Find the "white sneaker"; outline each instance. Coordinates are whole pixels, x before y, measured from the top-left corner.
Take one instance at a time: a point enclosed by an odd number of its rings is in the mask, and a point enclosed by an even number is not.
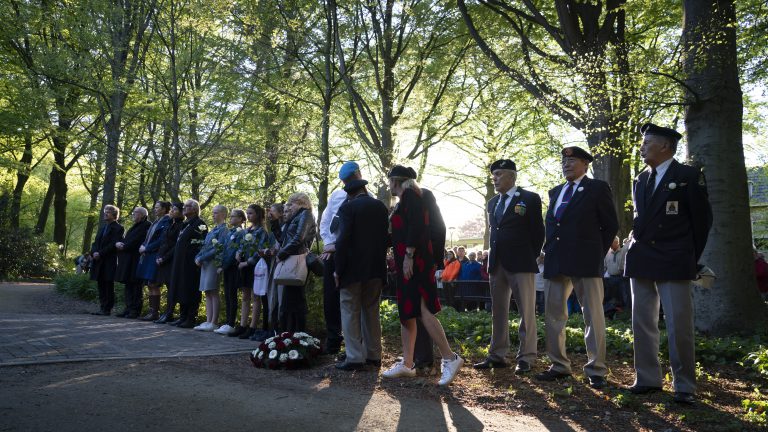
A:
[[[415,368],[409,368],[405,366],[403,361],[397,363],[389,369],[381,374],[386,378],[411,377],[416,377],[416,372]]]
[[[459,370],[463,365],[464,361],[461,357],[454,353],[456,359],[450,360],[443,359],[441,365],[442,373],[441,378],[437,384],[441,386],[445,386],[451,383],[455,377]]]
[[[209,322],[205,322],[193,327],[193,330],[200,331],[206,331],[208,323]]]
[[[215,323],[209,323],[209,325],[206,331],[212,331],[214,332],[219,329],[219,325],[218,327]]]
[[[217,329],[213,331],[218,334],[226,335],[233,330],[233,327],[232,327],[227,324],[225,324]]]

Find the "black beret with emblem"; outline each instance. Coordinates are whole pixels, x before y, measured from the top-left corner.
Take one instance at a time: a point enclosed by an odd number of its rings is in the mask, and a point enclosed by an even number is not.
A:
[[[673,129],[664,127],[661,127],[651,123],[646,123],[641,126],[640,130],[643,135],[654,135],[667,137],[672,139],[676,142],[682,138],[682,135]]]
[[[395,177],[402,177],[412,179],[417,179],[417,174],[413,168],[407,167],[400,165],[396,165],[392,167],[387,176],[388,178]]]
[[[594,160],[594,157],[588,152],[582,148],[577,146],[570,146],[562,149],[561,153],[563,157],[575,157],[591,162]]]
[[[516,164],[512,160],[506,159],[501,159],[494,162],[490,165],[490,173],[498,169],[503,169],[517,171]]]

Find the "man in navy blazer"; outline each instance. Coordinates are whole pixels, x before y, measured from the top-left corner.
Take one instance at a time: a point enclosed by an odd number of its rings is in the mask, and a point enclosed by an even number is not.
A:
[[[488,202],[487,207],[490,235],[489,266],[492,306],[492,334],[488,358],[473,366],[477,369],[508,367],[506,356],[509,350],[509,311],[510,295],[514,295],[521,317],[519,332],[520,345],[516,357],[517,363],[515,373],[522,374],[530,371],[537,354],[537,331],[535,311],[536,294],[534,276],[538,271],[536,260],[540,253],[544,238],[541,200],[539,195],[516,186],[517,170],[515,162],[503,158],[493,163],[490,168],[497,195]]]
[[[603,312],[603,260],[618,230],[618,221],[610,186],[604,181],[588,178],[586,174],[590,163],[594,158],[586,151],[578,147],[567,147],[562,150],[562,170],[567,182],[549,191],[550,202],[546,216],[546,231],[544,277],[551,281],[545,307],[546,339],[546,351],[553,364],[549,370],[536,376],[540,380],[550,381],[570,376],[572,372],[565,345],[565,325],[568,318],[567,309],[567,300],[574,289],[580,303],[585,323],[585,339],[588,361],[584,368],[592,388],[603,388],[606,384],[607,367],[605,363],[605,320]]]
[[[643,142],[639,152],[648,166],[635,180],[633,190],[634,209],[633,234],[625,260],[625,276],[630,277],[633,301],[632,316],[636,381],[629,389],[632,393],[639,394],[662,390],[663,376],[658,358],[659,342],[659,303],[663,305],[668,336],[675,402],[694,403],[696,386],[695,378],[694,335],[691,280],[696,278],[698,261],[702,255],[712,223],[712,213],[707,194],[705,179],[699,169],[677,162],[674,158],[678,141],[683,136],[674,130],[649,124],[642,125]]]
[[[100,312],[95,314],[109,316],[115,303],[114,288],[114,280],[117,267],[117,254],[116,243],[122,241],[124,229],[117,221],[119,217],[119,209],[112,205],[105,205],[103,210],[104,224],[99,230],[91,249],[93,260],[91,270],[91,279],[97,281],[100,305]]]

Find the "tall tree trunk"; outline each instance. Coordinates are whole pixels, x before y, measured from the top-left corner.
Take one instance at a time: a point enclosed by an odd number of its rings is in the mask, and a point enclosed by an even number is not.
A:
[[[35,233],[40,234],[44,234],[50,212],[51,205],[54,197],[54,183],[53,178],[57,169],[54,165],[49,176],[49,182],[47,191],[42,202],[40,210],[38,214],[38,219],[35,228]]]
[[[101,152],[97,150],[95,167],[91,175],[91,179],[89,191],[90,198],[88,216],[86,221],[86,225],[84,229],[82,246],[81,251],[83,253],[90,250],[93,233],[94,229],[98,224],[100,217],[100,209],[98,206],[98,198],[102,181],[102,157]]]
[[[32,137],[31,132],[27,130],[24,134],[24,139],[25,145],[24,150],[17,173],[17,180],[12,194],[12,198],[10,208],[10,224],[11,228],[19,228],[22,197],[25,186],[29,178],[33,156],[32,153]]]
[[[707,291],[695,290],[696,325],[699,330],[722,334],[738,331],[751,331],[766,321],[766,308],[757,291],[753,263],[747,183],[742,137],[742,115],[743,105],[737,65],[736,36],[737,25],[734,0],[684,0],[683,5],[683,65],[685,76],[687,106],[685,118],[690,154],[695,164],[702,166],[707,178],[713,212],[714,222],[701,262],[712,268],[717,275],[715,287]]]

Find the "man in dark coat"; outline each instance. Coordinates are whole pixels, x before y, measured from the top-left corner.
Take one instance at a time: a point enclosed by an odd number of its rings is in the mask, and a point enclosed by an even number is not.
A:
[[[156,218],[150,227],[144,240],[139,249],[140,257],[136,272],[136,276],[142,283],[147,285],[149,290],[148,300],[149,308],[148,314],[140,318],[145,321],[154,321],[159,319],[159,314],[161,290],[162,283],[157,276],[157,262],[158,252],[165,239],[164,238],[166,232],[172,223],[172,218],[168,215],[172,203],[164,201],[157,201],[153,209]]]
[[[588,361],[584,369],[592,388],[603,388],[607,384],[605,377],[608,371],[605,362],[605,320],[603,312],[604,287],[602,278],[604,258],[618,230],[618,221],[610,187],[606,182],[586,177],[589,164],[593,159],[592,155],[578,147],[567,147],[562,150],[562,169],[567,182],[548,191],[550,201],[546,217],[546,231],[544,277],[550,281],[550,287],[545,306],[546,340],[546,351],[553,364],[549,370],[536,376],[537,379],[548,381],[571,376],[571,364],[566,354],[565,339],[565,325],[568,317],[567,300],[574,289],[580,303],[585,323],[585,339]]]
[[[124,229],[117,221],[119,217],[119,209],[112,205],[106,205],[103,210],[104,224],[99,230],[91,249],[93,260],[91,270],[91,279],[97,281],[100,305],[100,311],[96,315],[110,315],[114,304],[114,278],[117,266],[116,243],[122,240]]]
[[[186,219],[179,234],[173,255],[172,274],[172,284],[177,294],[180,305],[181,315],[179,319],[170,324],[185,328],[195,328],[195,322],[201,299],[201,294],[199,290],[200,278],[200,269],[195,262],[195,257],[200,250],[202,241],[208,232],[208,227],[199,216],[200,207],[196,200],[188,199],[184,204],[183,213]]]
[[[663,305],[668,336],[669,354],[676,402],[694,403],[696,389],[692,292],[692,279],[696,278],[698,261],[702,255],[712,223],[712,213],[708,198],[704,176],[698,168],[681,164],[674,159],[678,141],[683,136],[674,130],[649,123],[640,128],[644,135],[640,153],[649,169],[642,172],[634,182],[633,193],[634,209],[633,234],[625,260],[625,276],[630,277],[632,296],[632,321],[634,337],[634,359],[636,374],[636,381],[629,389],[632,393],[639,394],[662,390],[663,374],[658,358],[659,342],[659,304]]]
[[[388,229],[389,225],[387,208],[383,203],[368,195],[366,188],[367,180],[355,179],[347,182],[344,189],[348,195],[347,199],[338,210],[339,224],[338,235],[336,239],[335,274],[340,289],[341,317],[342,327],[346,349],[346,359],[335,366],[342,370],[355,370],[364,367],[366,363],[379,365],[381,360],[381,329],[379,317],[379,307],[381,292],[386,276],[386,254],[389,243]]]
[[[514,295],[521,317],[519,332],[520,344],[516,358],[517,363],[515,373],[522,374],[530,371],[537,355],[537,330],[535,310],[536,303],[535,274],[539,272],[536,261],[544,241],[544,229],[541,200],[539,195],[516,186],[517,171],[516,164],[507,158],[492,163],[490,169],[497,195],[488,202],[487,207],[490,235],[489,267],[492,304],[492,335],[488,358],[473,366],[477,369],[508,366],[506,356],[509,350],[509,315],[510,295]]]
[[[148,213],[146,209],[142,207],[136,207],[132,213],[133,225],[127,231],[123,240],[115,244],[118,251],[118,265],[115,277],[115,280],[124,284],[124,293],[125,309],[115,316],[133,319],[137,318],[140,314],[142,306],[142,282],[136,277],[136,270],[140,256],[139,249],[144,239],[151,224],[147,219]]]

